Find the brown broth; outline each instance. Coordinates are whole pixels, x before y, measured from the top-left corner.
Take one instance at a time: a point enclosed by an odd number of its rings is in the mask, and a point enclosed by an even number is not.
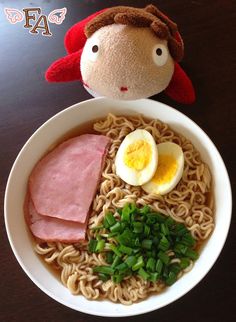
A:
[[[52,150],[60,144],[67,140],[71,139],[71,138],[85,134],[99,134],[99,133],[95,131],[93,127],[94,123],[100,120],[101,119],[94,119],[87,122],[81,124],[73,128],[58,138],[49,148],[46,153],[46,154]]]

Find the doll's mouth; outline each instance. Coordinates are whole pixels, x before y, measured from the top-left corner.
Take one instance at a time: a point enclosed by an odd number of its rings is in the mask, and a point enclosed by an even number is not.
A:
[[[127,92],[128,90],[128,88],[126,87],[122,87],[124,86],[120,87],[120,91],[123,92]]]

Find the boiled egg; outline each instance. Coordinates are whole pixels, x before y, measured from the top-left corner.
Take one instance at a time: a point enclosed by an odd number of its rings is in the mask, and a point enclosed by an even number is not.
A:
[[[155,141],[153,137],[148,131],[141,129],[137,129],[126,136],[122,142],[117,152],[115,162],[116,174],[124,181],[129,184],[134,186],[138,186],[142,185],[150,180],[154,175],[157,167],[158,159],[157,147]]]
[[[165,142],[157,145],[158,153],[158,165],[155,173],[151,180],[142,186],[143,190],[148,193],[154,193],[162,195],[167,193],[171,191],[177,185],[181,178],[183,173],[184,165],[184,157],[183,152],[180,146],[174,143],[170,142]]]

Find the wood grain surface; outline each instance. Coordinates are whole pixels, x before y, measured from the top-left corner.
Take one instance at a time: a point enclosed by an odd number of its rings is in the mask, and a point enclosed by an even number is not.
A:
[[[33,284],[20,267],[13,254],[7,238],[4,222],[4,195],[7,179],[14,160],[24,144],[37,128],[49,118],[66,107],[89,98],[89,95],[78,82],[59,84],[48,84],[44,78],[44,73],[51,62],[65,54],[63,43],[64,34],[68,28],[81,19],[94,12],[103,8],[115,5],[128,5],[142,7],[149,3],[148,1],[108,1],[102,0],[80,1],[76,0],[32,1],[1,1],[0,1],[0,192],[1,217],[0,250],[0,321],[5,322],[19,321],[78,322],[97,322],[106,319],[80,313],[63,306],[47,296]],[[152,98],[170,105],[188,116],[206,132],[215,144],[222,156],[229,173],[233,190],[233,196],[235,201],[236,171],[236,75],[236,48],[235,44],[236,24],[236,2],[228,0],[157,0],[152,2],[177,22],[185,43],[185,55],[182,65],[190,76],[196,89],[197,99],[193,106],[182,106],[171,100],[162,94]],[[236,240],[235,235],[236,221],[233,213],[230,231],[221,255],[206,277],[190,292],[175,302],[159,310],[136,317],[123,318],[122,321],[170,321],[193,322],[198,321],[217,322],[232,321],[236,319],[235,301],[236,277],[236,262],[235,258]],[[9,24],[3,12],[6,7],[19,9],[40,6],[45,15],[54,9],[66,7],[68,11],[64,22],[60,25],[50,25],[53,37],[44,37],[40,35],[32,35],[19,24]],[[110,321],[116,318],[105,318]]]

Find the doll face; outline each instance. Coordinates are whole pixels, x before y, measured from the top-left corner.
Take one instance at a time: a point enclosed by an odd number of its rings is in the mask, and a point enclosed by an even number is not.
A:
[[[86,42],[81,58],[81,72],[84,83],[93,91],[101,95],[116,99],[130,100],[148,97],[163,91],[168,85],[172,77],[174,70],[174,62],[169,52],[166,40],[161,40],[154,34],[150,28],[140,28],[116,24],[103,27],[95,32]]]

